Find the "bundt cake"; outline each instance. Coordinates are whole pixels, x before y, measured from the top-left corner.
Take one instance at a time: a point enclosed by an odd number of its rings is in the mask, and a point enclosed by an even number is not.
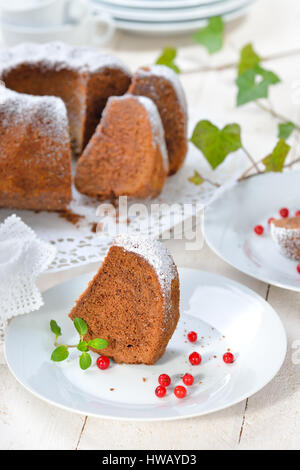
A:
[[[86,289],[77,301],[69,316],[73,320],[78,317],[86,321],[89,330],[84,340],[88,340],[98,337],[106,339],[110,345],[105,349],[101,350],[101,354],[111,357],[118,363],[139,364],[154,364],[164,353],[168,343],[176,327],[179,317],[179,280],[176,267],[171,256],[160,242],[126,235],[119,235],[110,249],[101,267]]]
[[[279,220],[275,219],[271,223],[271,234],[273,239],[280,249],[283,255],[289,258],[300,261],[300,216],[297,217],[283,218]]]
[[[168,171],[168,159],[164,137],[164,133],[160,117],[156,107],[151,99],[144,97],[127,94],[122,97],[111,97],[108,101],[99,125],[94,135],[84,151],[78,162],[75,179],[75,185],[80,192],[89,196],[104,198],[112,198],[124,195],[140,198],[153,197],[160,193],[164,184]]]
[[[161,65],[157,65],[150,67],[145,67],[138,70],[133,77],[131,85],[128,92],[135,95],[141,95],[152,99],[156,105],[160,114],[164,128],[170,166],[169,170],[170,174],[176,173],[183,163],[187,152],[187,111],[185,95],[179,79],[176,73],[168,67]]]
[[[98,124],[107,100],[111,95],[121,95],[126,92],[130,84],[130,74],[127,68],[116,58],[102,54],[96,50],[84,47],[72,47],[62,43],[49,43],[47,44],[22,44],[9,49],[0,49],[0,80],[4,81],[6,87],[18,92],[34,95],[44,95],[59,96],[65,103],[68,113],[72,145],[74,152],[79,154],[88,142]]]
[[[66,108],[62,100],[55,97],[40,97],[16,93],[0,85],[0,206],[22,209],[41,210],[63,210],[71,199],[71,155],[68,122]]]

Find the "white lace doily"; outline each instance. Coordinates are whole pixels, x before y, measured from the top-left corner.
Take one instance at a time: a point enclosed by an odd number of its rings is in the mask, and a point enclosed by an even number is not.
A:
[[[128,204],[129,208],[129,219],[117,216],[125,229],[160,239],[164,233],[169,232],[177,225],[195,216],[200,209],[208,204],[236,181],[240,175],[249,165],[243,151],[238,151],[228,156],[225,162],[213,171],[199,151],[190,143],[188,154],[183,167],[178,173],[168,178],[164,188],[159,197],[153,200],[146,201],[132,201]],[[32,228],[39,238],[56,246],[58,253],[46,272],[55,272],[102,260],[114,237],[114,233],[104,229],[98,233],[94,233],[95,225],[104,220],[97,214],[98,202],[80,194],[73,188],[74,197],[70,207],[71,212],[83,216],[76,225],[64,219],[56,213],[24,211],[17,211],[4,209],[0,209],[0,223],[9,215],[15,213],[20,216],[27,225]],[[222,184],[220,188],[206,182],[198,187],[187,180],[193,175],[195,170],[205,177]],[[189,132],[190,136],[197,121],[203,117],[195,111],[190,119]],[[115,222],[114,215],[110,222]],[[135,206],[136,203],[143,206]]]
[[[56,253],[56,247],[38,239],[35,233],[15,215],[11,215],[0,226],[0,346],[4,339],[4,335],[7,322],[11,317],[38,310],[43,303],[42,297],[36,285],[36,279],[51,263],[55,257]]]

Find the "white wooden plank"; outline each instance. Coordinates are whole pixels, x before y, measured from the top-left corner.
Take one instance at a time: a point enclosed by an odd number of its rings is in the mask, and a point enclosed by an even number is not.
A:
[[[77,444],[84,421],[84,417],[79,415],[70,413],[47,404],[29,393],[22,387],[18,383],[11,374],[6,366],[0,366],[0,449],[5,450],[26,449],[24,450],[35,449],[51,450],[56,449],[75,449]]]

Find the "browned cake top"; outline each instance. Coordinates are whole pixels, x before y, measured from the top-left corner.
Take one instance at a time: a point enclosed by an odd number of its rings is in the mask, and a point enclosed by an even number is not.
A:
[[[272,223],[277,227],[284,228],[288,230],[300,230],[300,217],[298,216],[299,217],[294,217],[278,219],[273,220]]]

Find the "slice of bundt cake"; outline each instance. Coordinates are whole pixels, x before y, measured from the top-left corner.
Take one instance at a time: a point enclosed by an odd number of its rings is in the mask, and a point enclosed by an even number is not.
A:
[[[161,193],[168,171],[168,159],[165,144],[163,127],[156,107],[150,98],[128,95],[121,97],[110,97],[97,130],[79,160],[76,171],[75,184],[80,192],[89,196],[103,198],[116,197],[124,195],[140,198],[153,197]]]
[[[0,207],[9,207],[19,209],[46,210],[63,210],[71,199],[71,164],[70,141],[66,108],[62,100],[55,97],[41,97],[19,94],[0,86]]]
[[[12,48],[1,48],[0,53],[0,80],[4,81],[7,87],[20,93],[35,95],[48,95],[60,97],[64,101],[67,108],[71,134],[72,148],[76,154],[80,154],[97,127],[108,97],[114,95],[121,95],[126,92],[130,84],[131,74],[125,65],[117,58],[103,54],[96,49],[84,47],[74,47],[58,42],[44,44],[21,44]]]
[[[157,241],[124,235],[120,235],[116,239],[114,244],[110,249],[102,265],[84,293],[78,299],[69,316],[73,320],[78,317],[86,321],[88,328],[87,340],[99,337],[107,339],[109,346],[105,349],[101,350],[101,354],[111,357],[117,362],[132,364],[154,364],[164,353],[168,343],[176,327],[179,317],[179,281],[177,269],[171,256],[161,243]]]
[[[161,65],[157,65],[150,67],[145,67],[138,70],[133,77],[129,92],[135,95],[141,95],[146,96],[152,99],[156,105],[160,114],[164,128],[169,159],[170,165],[170,174],[176,173],[183,163],[187,152],[187,109],[185,95],[181,84],[177,74],[171,68]]]
[[[271,234],[273,239],[280,249],[285,256],[300,261],[300,216],[297,217],[283,218],[279,220],[274,219],[271,223]]]

